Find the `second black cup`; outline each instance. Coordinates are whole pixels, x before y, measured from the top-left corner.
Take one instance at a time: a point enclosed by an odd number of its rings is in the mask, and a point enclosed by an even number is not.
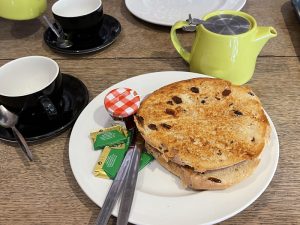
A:
[[[55,19],[59,24],[63,30],[63,32],[70,36],[75,35],[79,35],[84,36],[87,34],[91,35],[92,34],[97,34],[102,25],[103,21],[103,8],[101,0],[58,0],[52,7],[52,12]]]
[[[62,96],[62,76],[60,72],[58,64],[53,60],[49,58],[41,56],[26,56],[28,57],[19,58],[4,65],[0,68],[0,105],[4,105],[7,109],[22,117],[26,117],[29,121],[33,115],[42,114],[50,120],[57,120],[61,106],[60,104]]]

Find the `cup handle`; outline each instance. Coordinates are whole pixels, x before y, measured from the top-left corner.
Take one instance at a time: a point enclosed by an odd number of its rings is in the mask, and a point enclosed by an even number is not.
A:
[[[187,26],[190,24],[186,21],[181,21],[177,22],[173,25],[170,33],[171,39],[172,42],[175,48],[182,58],[188,63],[190,63],[190,59],[191,53],[189,52],[181,46],[180,42],[176,34],[176,30],[181,28],[185,26]]]
[[[52,101],[47,97],[45,96],[41,96],[39,99],[39,101],[42,107],[50,120],[52,120],[56,118],[57,118],[58,112]]]

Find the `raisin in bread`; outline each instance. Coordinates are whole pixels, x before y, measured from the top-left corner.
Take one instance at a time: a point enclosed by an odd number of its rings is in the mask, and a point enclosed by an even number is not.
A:
[[[142,103],[135,117],[135,122],[144,139],[148,143],[160,152],[165,161],[170,161],[183,166],[188,166],[199,172],[229,167],[246,160],[251,160],[257,158],[262,151],[269,136],[269,124],[264,112],[260,101],[250,88],[243,86],[236,86],[227,81],[219,79],[201,78],[196,78],[173,83],[157,90],[147,97]]]

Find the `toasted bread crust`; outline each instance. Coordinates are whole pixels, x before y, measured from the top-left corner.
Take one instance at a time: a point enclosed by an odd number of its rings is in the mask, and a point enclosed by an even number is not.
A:
[[[195,172],[192,168],[188,167],[181,166],[171,161],[167,162],[159,151],[152,147],[148,144],[146,144],[146,148],[149,153],[153,155],[158,162],[166,169],[181,179],[183,185],[192,189],[199,190],[216,190],[225,189],[231,186],[240,182],[247,177],[251,175],[259,163],[259,159],[249,160],[244,161],[238,164],[222,169],[210,171],[203,173]]]
[[[144,137],[145,141],[155,148],[159,150],[165,160],[192,167],[196,171],[200,172],[228,167],[243,161],[257,158],[262,151],[268,138],[269,123],[265,115],[260,101],[250,88],[243,86],[236,86],[227,81],[219,79],[201,78],[196,78],[170,84],[157,90],[150,95],[142,103],[135,117],[135,121],[138,129]]]

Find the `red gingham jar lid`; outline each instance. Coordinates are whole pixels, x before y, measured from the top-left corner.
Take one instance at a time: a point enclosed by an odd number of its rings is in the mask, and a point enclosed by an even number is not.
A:
[[[131,89],[127,88],[118,88],[109,92],[106,96],[104,100],[104,104],[106,109],[112,117],[113,116],[123,118],[127,117],[135,113],[138,109],[140,105],[140,97],[137,93],[137,92]]]

